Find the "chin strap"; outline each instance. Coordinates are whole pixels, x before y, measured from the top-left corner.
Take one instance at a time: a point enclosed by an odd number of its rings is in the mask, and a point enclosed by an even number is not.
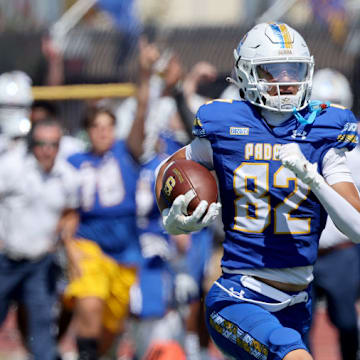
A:
[[[317,116],[325,109],[329,107],[330,107],[330,102],[324,102],[326,103],[317,100],[313,100],[309,102],[308,107],[310,111],[310,114],[308,118],[304,118],[296,108],[294,106],[293,113],[293,114],[298,121],[303,125],[307,125],[312,124]]]

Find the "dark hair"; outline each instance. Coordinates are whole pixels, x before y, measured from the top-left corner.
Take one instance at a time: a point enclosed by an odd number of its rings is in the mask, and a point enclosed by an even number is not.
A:
[[[92,107],[87,110],[83,119],[83,128],[86,130],[93,126],[97,116],[100,114],[107,114],[112,120],[112,125],[115,125],[116,121],[116,118],[113,112],[109,109],[105,107]]]
[[[30,131],[27,136],[28,148],[31,151],[34,146],[35,142],[34,141],[34,134],[37,128],[42,127],[51,127],[55,126],[58,127],[63,133],[63,128],[60,122],[57,120],[53,118],[47,118],[36,122],[32,125],[32,126]]]
[[[37,108],[41,108],[45,110],[51,117],[57,117],[58,113],[58,109],[57,107],[54,103],[44,100],[37,100],[32,103],[31,108],[32,110]]]

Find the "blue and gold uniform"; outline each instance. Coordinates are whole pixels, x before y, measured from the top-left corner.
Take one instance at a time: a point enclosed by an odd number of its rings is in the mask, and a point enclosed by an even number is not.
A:
[[[316,261],[318,235],[323,228],[326,215],[318,200],[310,193],[310,189],[283,166],[278,158],[278,152],[281,145],[290,142],[298,142],[305,157],[312,163],[321,164],[324,156],[330,148],[346,148],[351,151],[356,145],[357,137],[356,133],[357,127],[356,119],[351,111],[330,106],[322,111],[312,124],[302,126],[294,116],[279,126],[271,128],[253,106],[244,101],[232,101],[231,105],[222,100],[200,107],[195,121],[194,136],[205,137],[210,141],[213,152],[214,167],[219,181],[220,197],[224,203],[234,205],[223,208],[223,217],[224,229],[226,233],[222,265],[230,269],[253,268],[279,268],[310,265]],[[308,114],[305,110],[300,113],[306,118]]]
[[[72,281],[66,290],[65,295],[66,299],[87,297],[92,296],[99,297],[105,301],[104,325],[111,331],[116,331],[120,319],[124,318],[128,311],[129,295],[129,289],[136,279],[136,267],[141,259],[136,222],[136,204],[135,197],[139,168],[129,153],[125,141],[117,141],[102,157],[91,152],[87,152],[75,154],[69,158],[69,162],[80,171],[81,179],[81,194],[80,223],[76,235],[78,239],[76,244],[84,254],[80,264],[83,276]]]
[[[306,301],[271,312],[258,305],[260,303],[275,303],[272,299],[243,285],[241,270],[290,268],[313,265],[316,260],[319,236],[325,224],[326,212],[308,186],[299,180],[291,171],[284,167],[277,155],[282,144],[297,142],[305,157],[312,163],[318,163],[318,171],[322,174],[322,160],[330,148],[353,150],[358,140],[356,120],[352,112],[346,109],[322,104],[314,118],[314,111],[309,107],[297,113],[277,127],[270,127],[258,110],[247,102],[220,100],[201,106],[195,120],[193,132],[195,136],[208,139],[213,152],[213,165],[218,177],[220,194],[223,205],[222,218],[225,232],[224,251],[222,262],[224,274],[211,289],[206,301],[208,328],[217,345],[232,356],[241,354],[241,359],[267,359],[270,352],[277,355],[276,359],[280,359],[293,349],[304,348],[303,338],[309,329],[311,313],[311,299],[305,294]],[[251,300],[246,302],[243,297]]]
[[[131,293],[135,295],[131,298],[131,311],[141,319],[152,318],[160,318],[164,316],[172,304],[173,294],[173,273],[168,262],[170,257],[171,247],[169,235],[164,231],[159,210],[157,205],[154,190],[155,174],[155,169],[165,157],[157,155],[146,163],[142,165],[138,182],[137,198],[138,214],[138,223],[140,244],[142,249],[143,260],[139,269],[138,284],[137,290]]]

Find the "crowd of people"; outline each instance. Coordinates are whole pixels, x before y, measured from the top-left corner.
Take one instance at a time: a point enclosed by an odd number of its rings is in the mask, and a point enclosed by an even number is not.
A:
[[[138,48],[138,75],[136,96],[125,99],[118,108],[112,108],[104,98],[88,105],[82,123],[86,138],[69,135],[63,128],[56,107],[50,102],[33,101],[30,78],[22,72],[16,71],[0,75],[0,213],[0,325],[5,321],[10,308],[16,308],[18,326],[25,347],[34,360],[59,360],[62,355],[58,345],[71,325],[75,334],[76,358],[80,360],[115,359],[123,338],[131,342],[130,360],[171,359],[261,359],[310,360],[312,315],[323,293],[327,300],[330,319],[339,331],[339,342],[343,360],[357,359],[358,344],[357,307],[360,277],[359,243],[360,179],[356,165],[358,134],[356,118],[350,110],[352,102],[351,88],[343,75],[331,69],[314,71],[314,60],[302,36],[286,24],[264,23],[249,29],[234,51],[234,69],[229,86],[217,101],[197,94],[199,84],[216,80],[216,69],[208,62],[199,62],[186,73],[178,56],[169,49],[161,53],[156,45],[141,37]],[[211,204],[202,201],[191,216],[183,212],[191,198],[180,195],[170,207],[161,198],[162,175],[169,161],[181,158],[197,161],[213,172],[218,182],[219,202]],[[215,343],[220,352],[209,345]]]

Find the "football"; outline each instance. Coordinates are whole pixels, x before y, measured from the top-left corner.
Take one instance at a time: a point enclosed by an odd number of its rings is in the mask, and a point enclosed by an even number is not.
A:
[[[191,190],[195,192],[195,196],[191,201],[188,206],[186,215],[191,215],[201,200],[206,200],[210,206],[210,204],[217,201],[218,195],[218,190],[215,178],[207,168],[200,164],[192,160],[178,159],[170,163],[167,167],[163,175],[163,178],[161,194],[169,208],[177,196],[184,194]]]

